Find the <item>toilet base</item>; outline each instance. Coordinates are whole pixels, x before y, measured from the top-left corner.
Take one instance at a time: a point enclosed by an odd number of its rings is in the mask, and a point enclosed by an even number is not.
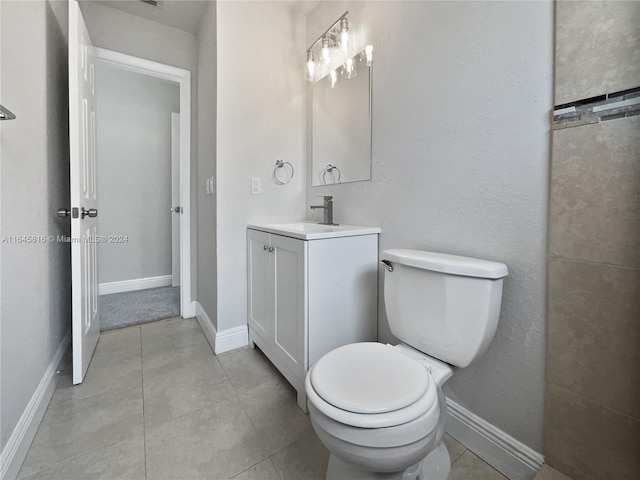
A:
[[[343,461],[334,455],[330,455],[329,463],[326,476],[326,480],[450,480],[451,463],[449,455],[445,445],[441,442],[439,446],[420,462],[414,465],[403,472],[391,472],[389,473],[364,471],[357,467]]]

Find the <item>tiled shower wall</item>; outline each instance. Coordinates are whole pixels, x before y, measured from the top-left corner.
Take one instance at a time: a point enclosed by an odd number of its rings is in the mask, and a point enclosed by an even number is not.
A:
[[[640,116],[632,116],[554,131],[551,175],[549,287],[545,440],[546,462],[576,480],[593,479],[637,480],[640,476]],[[640,86],[640,2],[561,1],[556,2],[556,106]]]

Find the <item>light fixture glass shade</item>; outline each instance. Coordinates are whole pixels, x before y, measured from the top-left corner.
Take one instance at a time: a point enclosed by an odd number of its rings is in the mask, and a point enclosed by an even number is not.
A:
[[[331,70],[328,75],[327,77],[331,88],[334,88],[337,82],[337,74],[336,70]]]
[[[343,75],[348,79],[349,79],[353,78],[357,76],[356,63],[353,58],[348,58],[343,65],[342,70]]]
[[[350,36],[349,31],[349,24],[348,20],[345,16],[340,22],[340,36],[339,34],[340,42],[340,47],[346,55],[348,53]]]
[[[321,58],[324,63],[326,64],[330,63],[331,58],[330,47],[330,42],[328,38],[326,37],[325,36],[322,40]]]
[[[315,78],[315,74],[316,66],[313,57],[313,52],[308,50],[307,55],[307,61],[305,67],[305,81],[313,82]]]
[[[368,67],[372,66],[373,56],[373,46],[368,44],[365,48],[365,56],[366,64]]]

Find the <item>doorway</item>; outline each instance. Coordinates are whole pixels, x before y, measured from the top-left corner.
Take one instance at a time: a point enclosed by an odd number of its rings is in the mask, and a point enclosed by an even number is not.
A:
[[[96,80],[98,99],[97,132],[99,204],[100,214],[98,257],[98,267],[101,319],[101,330],[109,330],[176,316],[191,316],[190,287],[190,220],[189,216],[190,172],[190,72],[181,69],[102,49],[96,48]]]

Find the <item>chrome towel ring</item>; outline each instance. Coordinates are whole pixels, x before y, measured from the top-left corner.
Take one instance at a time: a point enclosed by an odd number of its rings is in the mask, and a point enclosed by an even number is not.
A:
[[[331,173],[334,179],[335,180],[331,183],[340,183],[341,173],[340,169],[336,166],[334,166],[330,164],[329,163],[322,173],[322,180],[323,184],[327,184],[327,179],[326,177],[327,173]],[[337,179],[334,172],[334,171],[334,170],[337,171]]]
[[[290,182],[294,175],[294,169],[293,165],[289,162],[278,159],[275,164],[276,165],[273,172],[273,179],[276,184],[281,185],[285,185]],[[286,179],[286,181],[278,177],[277,172],[285,166],[285,165],[289,167],[290,173]]]

